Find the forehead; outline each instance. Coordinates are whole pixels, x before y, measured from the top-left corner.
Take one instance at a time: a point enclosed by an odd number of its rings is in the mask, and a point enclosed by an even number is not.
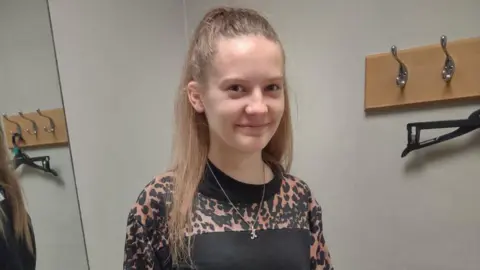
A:
[[[276,43],[261,36],[249,35],[251,36],[243,36],[232,38],[222,38],[217,41],[217,51],[212,63],[213,71],[213,75],[220,78],[225,77],[241,77],[255,79],[253,78],[280,77],[283,73],[283,57],[281,47]]]

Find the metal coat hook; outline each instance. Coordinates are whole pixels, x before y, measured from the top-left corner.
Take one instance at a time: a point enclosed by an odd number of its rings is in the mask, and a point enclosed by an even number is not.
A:
[[[446,57],[442,73],[442,77],[445,82],[448,83],[450,82],[455,72],[455,63],[453,59],[449,53],[448,54],[447,45],[447,38],[444,34],[441,37],[441,46],[444,52]]]
[[[391,52],[396,61],[399,63],[399,69],[398,74],[396,78],[396,83],[399,88],[402,89],[404,88],[408,80],[408,70],[406,66],[398,57],[397,52],[397,48],[396,46],[392,46],[391,48]]]
[[[25,129],[26,132],[32,135],[37,135],[38,129],[37,123],[33,120],[27,117],[21,112],[21,111],[17,113],[21,116],[19,117],[21,117],[31,122],[32,126],[32,132],[29,128]]]
[[[50,133],[56,132],[55,131],[55,124],[52,118],[48,116],[41,113],[40,109],[37,109],[36,111],[39,115],[48,119],[50,124],[50,127],[44,126],[44,131]]]
[[[10,131],[11,135],[12,134],[16,133],[21,135],[22,134],[22,130],[20,125],[19,123],[9,119],[7,115],[7,114],[4,113],[3,116],[3,118],[7,121],[16,125],[16,132],[14,132]]]

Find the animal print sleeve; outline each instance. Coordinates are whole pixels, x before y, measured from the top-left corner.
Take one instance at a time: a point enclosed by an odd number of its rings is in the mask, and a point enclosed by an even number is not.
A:
[[[309,208],[309,217],[310,229],[312,238],[312,242],[310,252],[311,270],[334,270],[331,260],[330,253],[326,244],[323,231],[322,212],[321,206],[318,203],[314,198],[310,197]]]
[[[160,183],[155,179],[145,187],[140,194],[136,202],[128,214],[127,223],[127,228],[124,253],[124,270],[164,270],[168,269],[166,263],[168,258],[164,248],[167,246],[167,229],[165,213],[165,204],[161,198],[161,193],[159,190]]]

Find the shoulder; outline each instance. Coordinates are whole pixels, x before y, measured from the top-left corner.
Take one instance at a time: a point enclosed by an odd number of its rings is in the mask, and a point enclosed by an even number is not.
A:
[[[295,194],[302,197],[306,196],[310,200],[312,200],[312,192],[309,186],[305,181],[294,175],[286,173],[284,173],[283,187],[285,190],[285,188],[290,190]]]
[[[161,220],[165,219],[167,215],[166,213],[168,205],[171,203],[171,196],[173,188],[173,173],[169,172],[156,176],[142,189],[130,211],[129,218],[132,222],[134,220],[144,226],[148,227]]]
[[[289,197],[294,200],[297,204],[300,203],[305,206],[305,210],[307,210],[311,216],[321,216],[322,208],[307,182],[293,175],[289,174],[284,174],[284,179],[282,187],[283,191],[288,190],[291,195]]]

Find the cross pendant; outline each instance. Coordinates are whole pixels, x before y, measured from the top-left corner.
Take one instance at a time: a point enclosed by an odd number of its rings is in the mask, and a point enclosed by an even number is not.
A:
[[[251,237],[250,237],[252,240],[256,238],[257,238],[256,231],[254,228],[251,228]]]

